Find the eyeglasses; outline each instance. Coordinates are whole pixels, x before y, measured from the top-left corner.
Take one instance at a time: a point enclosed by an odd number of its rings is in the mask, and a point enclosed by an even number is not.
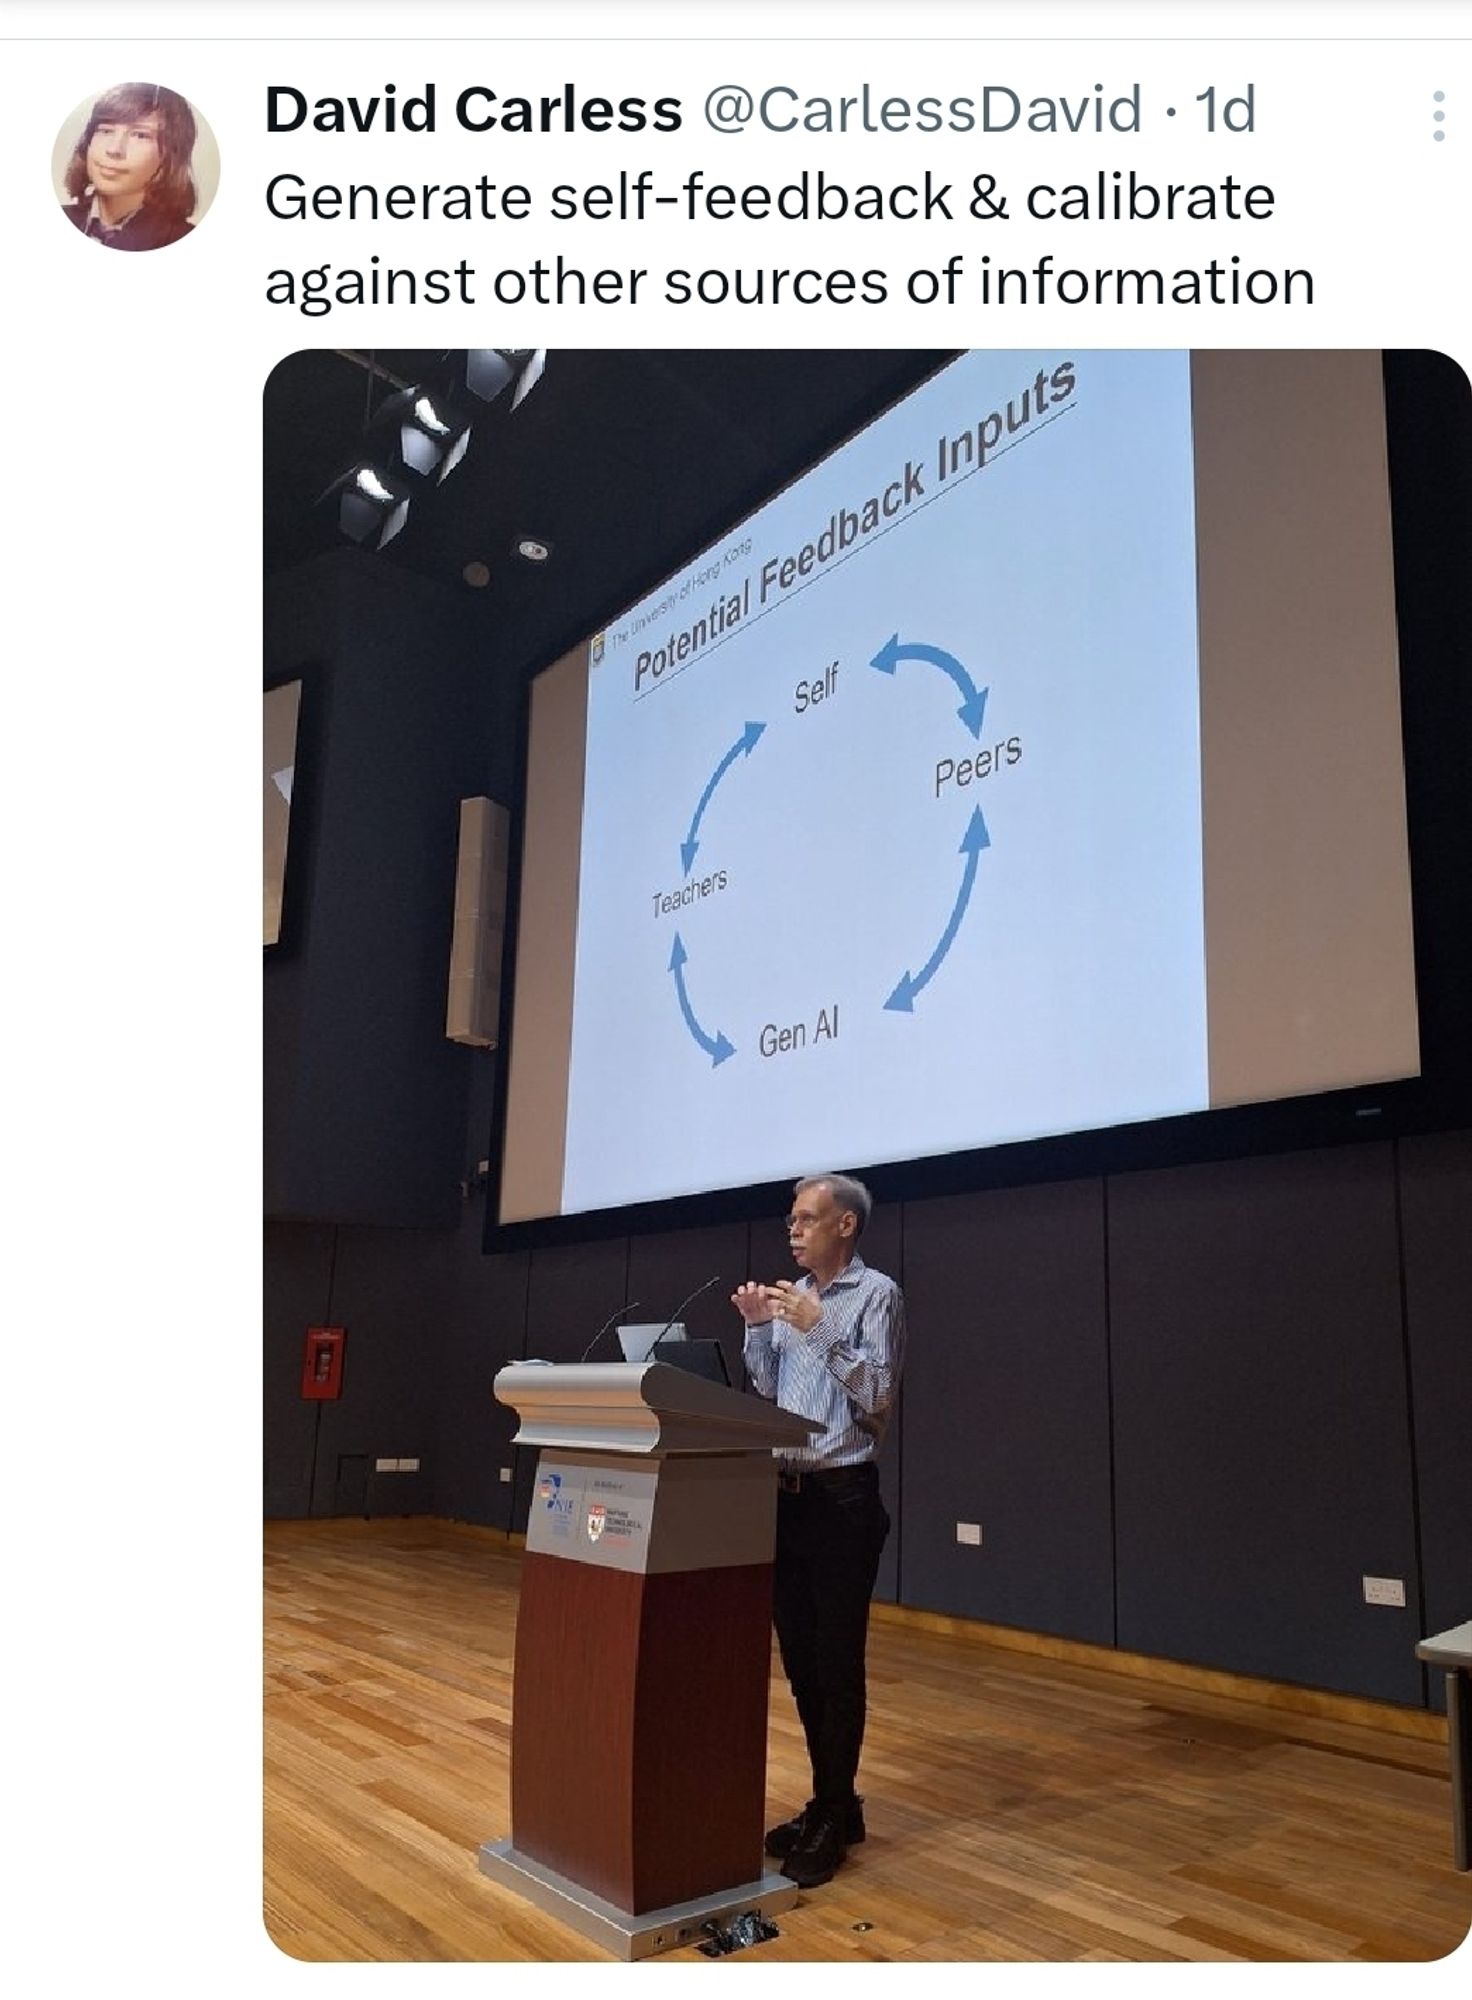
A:
[[[782,1226],[790,1233],[799,1230],[811,1229],[829,1218],[809,1212],[793,1212],[782,1218]]]

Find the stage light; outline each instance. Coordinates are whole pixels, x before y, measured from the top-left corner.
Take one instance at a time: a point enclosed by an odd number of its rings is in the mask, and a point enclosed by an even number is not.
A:
[[[404,527],[409,508],[409,497],[375,466],[365,463],[356,466],[333,485],[324,498],[335,495],[338,503],[338,522],[341,530],[350,540],[382,550]]]
[[[472,349],[467,351],[466,370],[466,387],[483,401],[492,402],[511,384],[515,384],[510,408],[516,408],[540,379],[545,363],[545,350],[515,349]]]
[[[395,456],[405,469],[422,478],[434,477],[441,483],[460,462],[469,444],[471,425],[447,401],[416,386],[410,386],[385,401],[374,422],[392,430]]]
[[[467,351],[466,368],[466,386],[474,395],[487,402],[494,400],[516,376],[528,350],[471,349]]]
[[[372,353],[333,350],[368,375],[359,449],[366,455],[321,495],[319,504],[335,504],[340,532],[355,542],[381,550],[401,532],[407,519],[411,494],[417,481],[442,483],[468,453],[473,418],[467,413],[466,390],[486,404],[511,391],[502,411],[514,410],[543,376],[547,351],[539,349],[440,350],[431,380],[411,382],[383,367]],[[530,535],[515,545],[518,559],[535,565],[547,562],[551,547]],[[374,388],[379,381],[391,385],[392,393],[375,407]]]

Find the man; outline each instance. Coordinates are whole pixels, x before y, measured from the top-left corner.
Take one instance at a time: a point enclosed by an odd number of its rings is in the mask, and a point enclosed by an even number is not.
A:
[[[903,1300],[894,1281],[863,1264],[856,1247],[873,1206],[867,1188],[845,1175],[827,1174],[799,1181],[787,1223],[792,1256],[805,1275],[798,1281],[741,1284],[732,1298],[745,1323],[745,1362],[757,1392],[825,1426],[807,1445],[780,1458],[774,1585],[774,1620],[783,1662],[806,1737],[813,1773],[813,1796],[796,1816],[767,1833],[766,1849],[782,1860],[784,1873],[805,1888],[827,1881],[865,1832],[861,1804],[854,1787],[865,1721],[865,1649],[869,1602],[890,1520],[881,1502],[875,1458],[898,1386],[904,1341]]]

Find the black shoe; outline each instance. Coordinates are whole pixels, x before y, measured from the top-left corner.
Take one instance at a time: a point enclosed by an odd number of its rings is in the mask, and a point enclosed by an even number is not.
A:
[[[798,1814],[770,1829],[764,1837],[765,1852],[780,1858],[785,1857],[800,1843],[809,1821],[817,1809],[817,1801],[811,1798]],[[846,1846],[861,1844],[866,1836],[861,1797],[855,1794],[848,1806],[843,1830]]]
[[[815,1807],[806,1817],[802,1836],[791,1848],[782,1864],[781,1872],[800,1887],[810,1888],[829,1881],[846,1857],[847,1845],[844,1835],[844,1814],[832,1808]]]

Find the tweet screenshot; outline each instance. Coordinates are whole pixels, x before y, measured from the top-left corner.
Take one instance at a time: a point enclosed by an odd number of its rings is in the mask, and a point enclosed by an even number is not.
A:
[[[793,1990],[847,1986],[851,1967],[1015,1969],[1168,1964],[1174,1983],[1364,1980],[1458,1992],[1472,1951],[1472,726],[1472,3],[1461,0],[592,4],[7,0],[10,319],[11,881],[32,968],[11,984],[22,1314],[26,1489],[27,1747],[34,1902],[84,1973],[135,1962],[167,1993],[212,1965],[257,1992],[331,1965],[508,1965],[560,1987],[613,1962],[766,1964]],[[79,1872],[84,1799],[108,1837]]]

